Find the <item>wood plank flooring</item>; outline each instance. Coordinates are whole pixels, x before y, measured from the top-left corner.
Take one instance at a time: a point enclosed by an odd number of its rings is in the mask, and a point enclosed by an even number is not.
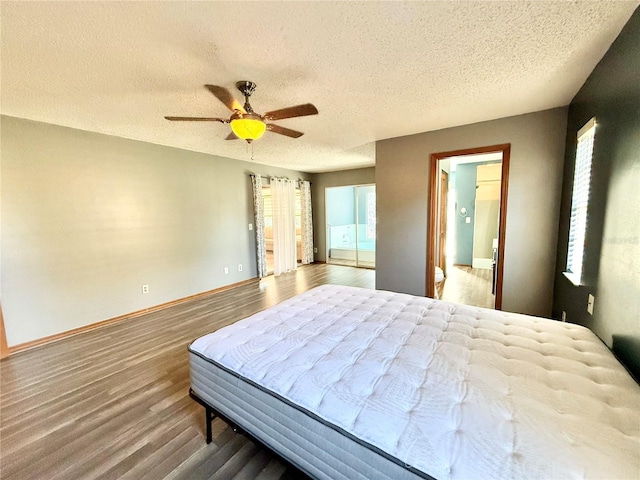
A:
[[[204,409],[188,396],[189,376],[187,345],[194,339],[319,285],[328,283],[375,288],[375,271],[321,264],[301,267],[295,272],[254,282],[126,320],[13,355],[0,362],[0,475],[1,479],[163,479],[257,479],[262,480],[307,478],[294,467],[285,465],[277,456],[243,436],[235,433],[218,418],[213,423],[214,441],[207,446],[204,434]]]
[[[449,265],[447,268],[447,277],[441,285],[437,285],[441,300],[468,305],[493,309],[495,305],[495,296],[491,293],[492,285],[492,270],[473,268],[467,266]]]

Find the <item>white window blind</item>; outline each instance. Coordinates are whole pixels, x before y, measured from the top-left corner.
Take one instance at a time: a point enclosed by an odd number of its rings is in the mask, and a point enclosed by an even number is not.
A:
[[[576,285],[582,285],[583,256],[584,252],[590,185],[592,157],[596,123],[593,117],[578,133],[572,197],[566,276]]]

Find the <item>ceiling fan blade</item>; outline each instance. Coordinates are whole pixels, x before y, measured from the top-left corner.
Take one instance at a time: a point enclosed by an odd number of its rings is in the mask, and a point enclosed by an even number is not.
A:
[[[290,107],[273,111],[268,112],[264,114],[264,118],[268,120],[279,120],[289,118],[305,116],[318,114],[318,110],[314,105],[309,103]]]
[[[171,121],[191,121],[210,122],[214,122],[227,123],[229,120],[215,117],[187,117],[169,116],[165,116],[164,118]]]
[[[219,100],[232,111],[239,111],[242,113],[247,113],[243,107],[233,96],[226,88],[220,86],[212,85],[205,85],[206,88]]]
[[[224,139],[227,140],[235,140],[239,138],[232,132]]]
[[[272,132],[287,136],[293,138],[300,138],[304,133],[297,131],[280,126],[273,124],[268,124],[266,129]]]

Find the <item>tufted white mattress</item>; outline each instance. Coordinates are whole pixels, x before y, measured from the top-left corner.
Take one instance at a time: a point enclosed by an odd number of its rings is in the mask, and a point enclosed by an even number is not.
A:
[[[331,285],[319,287],[197,340],[190,345],[192,359],[192,385],[197,394],[198,381],[194,381],[193,360],[223,369],[350,439],[401,464],[418,475],[440,479],[589,478],[640,478],[640,387],[595,335],[583,327],[546,319],[465,306],[410,295]]]

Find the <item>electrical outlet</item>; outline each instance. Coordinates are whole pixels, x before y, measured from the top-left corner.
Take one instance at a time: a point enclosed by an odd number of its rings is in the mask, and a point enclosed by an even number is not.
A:
[[[238,264],[238,270],[240,273],[243,269],[243,265],[242,264]]]
[[[149,286],[147,285],[142,285],[142,293],[145,294],[149,293]]]
[[[229,274],[229,269],[228,267],[224,267],[224,274]]]
[[[589,294],[588,299],[587,312],[591,315],[593,315],[594,304],[595,302],[595,298],[593,295]]]
[[[248,228],[250,231],[253,230],[253,224],[249,223],[251,224],[248,224]]]
[[[314,248],[313,251],[314,253],[318,253],[318,249],[316,248]]]
[[[562,316],[561,318],[562,322],[566,322],[566,316],[567,318],[566,311],[562,311]]]

